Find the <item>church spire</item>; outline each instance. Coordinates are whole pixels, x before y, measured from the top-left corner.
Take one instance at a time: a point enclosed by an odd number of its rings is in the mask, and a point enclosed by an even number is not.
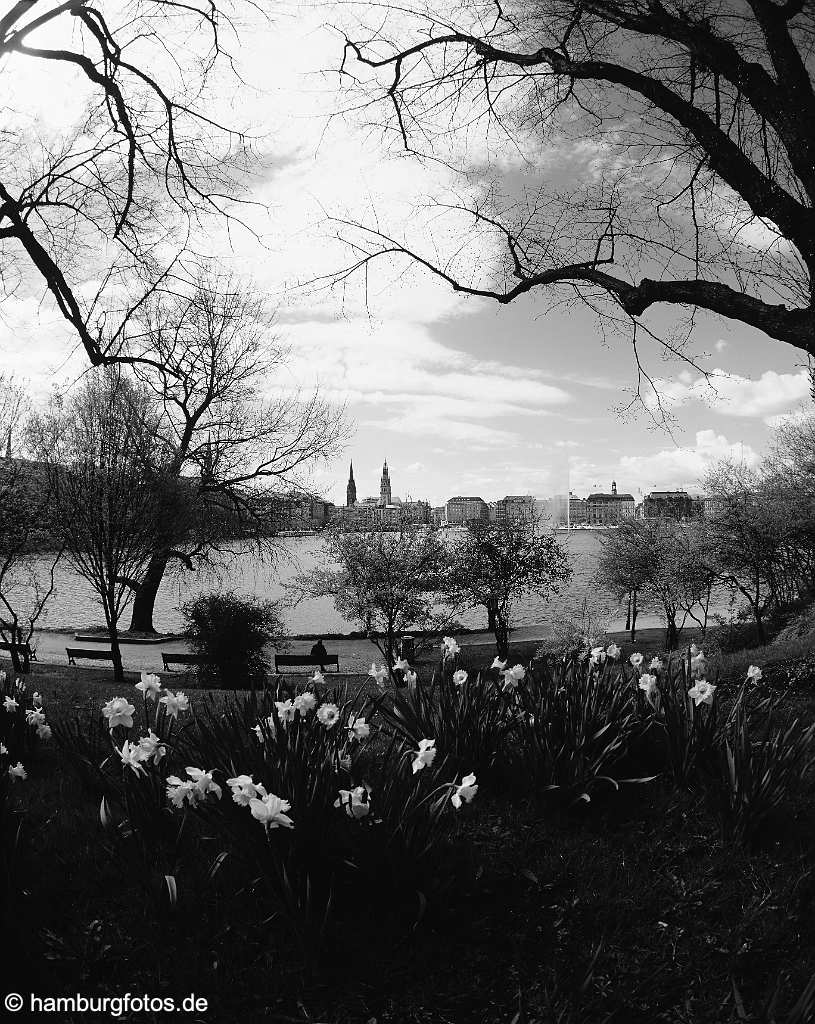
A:
[[[391,485],[388,466],[385,458],[380,484],[380,496],[379,505],[383,507],[392,504],[392,498]]]
[[[346,505],[350,507],[356,503],[357,497],[356,486],[353,473],[353,464],[351,460],[350,466],[349,479],[348,479],[346,495]]]

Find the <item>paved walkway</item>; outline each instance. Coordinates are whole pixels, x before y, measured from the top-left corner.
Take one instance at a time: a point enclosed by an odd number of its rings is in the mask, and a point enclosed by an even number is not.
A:
[[[163,671],[162,652],[187,652],[191,649],[186,641],[177,639],[154,643],[122,643],[123,664],[127,671]],[[355,673],[367,671],[373,661],[382,663],[382,656],[374,644],[367,640],[354,638],[344,638],[337,640],[326,640],[325,645],[329,653],[338,655],[341,671]],[[36,633],[34,640],[38,661],[42,664],[67,665],[66,647],[83,647],[105,649],[107,644],[76,640],[73,633],[42,630]],[[458,641],[462,647],[494,645],[494,639],[489,632],[460,635]],[[513,634],[513,640],[540,641],[543,634],[541,627],[520,627]],[[314,640],[292,640],[287,654],[308,654]],[[89,661],[79,662],[86,666],[99,666],[105,663]],[[274,653],[274,648],[269,648],[270,661]]]

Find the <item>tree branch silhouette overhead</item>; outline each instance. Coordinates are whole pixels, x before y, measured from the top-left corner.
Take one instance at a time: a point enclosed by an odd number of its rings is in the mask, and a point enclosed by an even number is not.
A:
[[[25,0],[0,5],[0,58],[7,78],[30,65],[71,72],[70,89],[88,97],[80,122],[55,134],[34,127],[26,109],[5,112],[23,115],[20,122],[7,116],[0,147],[0,273],[7,294],[13,278],[20,280],[34,272],[77,337],[91,365],[152,362],[152,353],[133,348],[127,329],[131,318],[159,285],[171,287],[177,262],[190,252],[191,235],[210,216],[243,223],[237,205],[247,202],[243,181],[252,158],[249,136],[214,119],[209,100],[221,69],[237,75],[227,43],[238,39],[238,16],[263,9],[252,0],[126,0],[114,11],[93,0]],[[89,295],[87,278],[100,282]]]
[[[509,304],[527,293],[546,291],[585,300],[601,315],[635,324],[657,304],[704,310],[750,326],[808,353],[815,352],[815,161],[813,57],[815,10],[805,3],[779,5],[767,0],[729,0],[717,4],[687,0],[545,0],[537,5],[460,2],[442,13],[438,8],[377,7],[377,22],[354,36],[346,32],[341,73],[350,88],[362,92],[362,105],[410,151],[435,158],[443,144],[495,133],[522,154],[544,183],[521,194],[504,166],[496,172],[507,181],[503,193],[462,204],[473,216],[487,258],[462,260],[459,253],[431,256],[367,225],[357,224],[355,257],[346,274],[383,257],[404,256],[446,281],[456,291]],[[595,163],[558,189],[550,183],[544,160],[574,151],[574,145],[594,146]],[[368,70],[367,82],[351,75],[352,64]]]

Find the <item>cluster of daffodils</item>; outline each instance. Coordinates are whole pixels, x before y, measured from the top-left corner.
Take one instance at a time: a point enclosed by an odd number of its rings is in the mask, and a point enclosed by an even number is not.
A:
[[[11,693],[3,697],[3,713],[10,715],[24,715],[26,724],[34,730],[39,740],[44,741],[50,739],[52,735],[51,727],[47,722],[40,693],[35,691],[31,696],[30,707],[25,708],[25,698],[26,685],[24,680],[17,678]],[[23,763],[19,761],[15,764],[8,764],[7,773],[10,778],[17,781],[23,781],[28,777]],[[0,741],[0,759],[10,759],[10,753],[5,744]],[[5,688],[7,679],[5,671],[0,671],[0,687]]]
[[[443,638],[441,647],[443,660],[447,660],[453,658],[460,653],[460,648],[457,642],[453,637],[445,636]]]
[[[503,684],[502,688],[503,692],[508,692],[517,690],[518,684],[526,677],[526,671],[520,663],[507,669],[507,661],[496,657],[490,667],[497,670],[503,679]]]
[[[248,807],[253,817],[264,825],[267,831],[279,827],[294,828],[293,820],[284,812],[290,811],[290,803],[274,794],[270,794],[261,783],[255,783],[251,776],[241,775],[225,780],[231,791],[233,802],[242,807]],[[220,787],[217,794],[220,798]]]
[[[124,770],[129,769],[138,776],[147,774],[146,765],[157,766],[167,753],[167,747],[162,737],[157,734],[152,727],[148,727],[147,734],[134,741],[127,739],[116,750]],[[146,711],[148,703],[156,704],[156,718],[155,727],[158,728],[159,709],[163,708],[167,717],[177,720],[180,714],[189,710],[189,698],[183,693],[163,690],[159,675],[143,672],[135,687],[141,693]],[[123,697],[116,697],[107,702],[101,710],[111,733],[118,727],[133,729],[136,706]]]
[[[478,787],[475,774],[471,773],[463,777],[460,784],[451,784],[452,791],[451,802],[457,810],[465,803],[470,803],[476,795]],[[425,738],[419,740],[417,751],[413,751],[412,770],[414,775],[433,764],[437,754],[435,739]]]
[[[393,663],[393,670],[401,672],[404,682],[410,687],[415,687],[417,683],[417,673],[411,669],[410,664],[405,658],[397,658]],[[376,663],[372,662],[371,666],[367,673],[376,683],[381,690],[384,690],[390,674],[385,664],[377,668]]]
[[[611,643],[607,647],[595,646],[590,649],[590,653],[589,660],[592,665],[602,666],[607,659],[613,661],[617,660],[620,656],[621,650],[615,643]]]
[[[704,652],[695,643],[689,647],[689,658],[690,674],[694,682],[688,690],[688,695],[697,707],[705,704],[712,706],[717,687],[706,679],[708,667]],[[647,673],[643,671],[644,657],[641,653],[635,652],[630,656],[629,661],[639,674],[637,684],[639,689],[643,691],[645,698],[653,707],[657,708],[659,693],[657,675],[664,667],[663,662],[658,657],[654,657],[649,664]],[[748,678],[762,677],[759,669],[752,665],[748,673]]]
[[[313,692],[306,691],[290,699],[275,702],[276,715],[270,715],[264,723],[258,722],[252,730],[261,744],[265,741],[264,725],[273,735],[278,723],[285,729],[299,717],[304,720],[316,708],[314,719],[327,730],[332,729],[340,722],[342,716],[339,708],[336,704],[327,702],[317,706],[317,698]],[[370,727],[363,717],[352,713],[348,719],[347,726],[349,740],[355,739],[360,741],[370,736]]]

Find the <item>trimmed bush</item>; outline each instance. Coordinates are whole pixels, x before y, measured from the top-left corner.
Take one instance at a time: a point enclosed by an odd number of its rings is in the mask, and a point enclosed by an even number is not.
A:
[[[203,686],[231,689],[248,689],[263,685],[266,680],[264,649],[271,641],[280,646],[284,628],[278,605],[274,602],[240,596],[232,592],[215,592],[201,595],[181,608],[187,634],[195,653],[204,657],[207,663],[198,667],[198,677]]]

